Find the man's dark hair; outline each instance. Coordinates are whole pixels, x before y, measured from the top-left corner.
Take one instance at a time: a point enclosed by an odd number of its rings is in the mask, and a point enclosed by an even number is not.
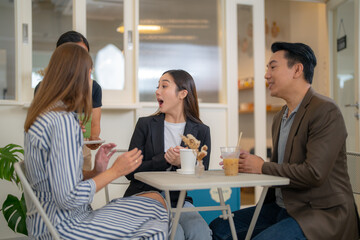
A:
[[[315,55],[313,51],[308,45],[301,43],[276,42],[272,44],[271,49],[273,53],[283,50],[285,51],[285,55],[284,56],[288,61],[288,68],[292,67],[295,63],[300,63],[304,66],[303,67],[304,76],[307,82],[311,84],[313,79],[314,71],[315,65],[316,67],[317,61]]]
[[[63,33],[59,38],[57,42],[56,47],[58,47],[63,44],[69,42],[75,42],[73,43],[83,42],[86,46],[88,50],[89,53],[90,51],[90,49],[89,44],[87,40],[81,33],[74,31],[70,31]]]

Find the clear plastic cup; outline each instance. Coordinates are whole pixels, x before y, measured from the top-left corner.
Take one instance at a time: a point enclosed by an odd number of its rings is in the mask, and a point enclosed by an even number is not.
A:
[[[240,153],[240,147],[220,147],[222,159],[223,157],[224,171],[226,176],[236,176],[238,173],[238,165]]]

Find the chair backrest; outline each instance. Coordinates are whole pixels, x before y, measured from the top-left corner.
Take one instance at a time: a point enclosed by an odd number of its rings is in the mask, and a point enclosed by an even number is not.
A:
[[[29,206],[29,201],[31,201],[34,205],[41,216],[49,231],[54,239],[60,240],[60,239],[59,235],[54,226],[53,226],[45,212],[36,196],[33,191],[24,173],[25,173],[25,166],[24,161],[14,163],[14,167],[17,174],[20,179],[21,182],[24,190],[25,202],[27,202],[27,206]]]

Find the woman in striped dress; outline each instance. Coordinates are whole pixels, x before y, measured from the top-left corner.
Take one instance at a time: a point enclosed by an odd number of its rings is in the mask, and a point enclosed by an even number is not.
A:
[[[142,162],[141,150],[134,149],[118,157],[111,168],[107,169],[108,161],[113,154],[112,150],[116,144],[106,144],[101,147],[95,157],[95,168],[91,171],[82,171],[83,160],[82,153],[83,137],[77,116],[74,112],[84,112],[86,120],[91,113],[90,86],[90,76],[92,65],[91,58],[85,49],[73,43],[67,43],[57,48],[51,58],[48,69],[41,86],[29,109],[25,123],[25,157],[26,175],[35,193],[53,224],[63,239],[168,239],[170,221],[166,203],[160,194],[151,192],[131,197],[116,199],[100,209],[93,211],[90,205],[96,192],[118,177],[128,174],[136,169]],[[29,235],[37,239],[51,239],[51,236],[40,216],[36,211],[33,205],[28,210],[27,225]]]

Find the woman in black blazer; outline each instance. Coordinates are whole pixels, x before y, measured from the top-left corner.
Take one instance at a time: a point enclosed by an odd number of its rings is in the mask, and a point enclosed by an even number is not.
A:
[[[211,148],[210,131],[209,127],[202,123],[199,117],[199,110],[196,89],[194,81],[191,75],[183,70],[168,70],[161,77],[156,92],[156,96],[159,106],[158,112],[151,116],[139,118],[130,143],[129,150],[136,148],[140,149],[143,154],[143,162],[136,170],[126,176],[131,182],[124,196],[129,196],[146,191],[161,191],[135,179],[133,175],[137,172],[152,171],[174,171],[180,167],[180,149],[186,147],[182,141],[180,135],[186,135],[190,133],[196,138],[201,141],[201,145],[208,145],[208,155],[202,160],[206,170],[208,169]],[[211,239],[212,233],[207,224],[198,212],[187,212],[181,214],[178,228],[176,234],[175,239]],[[171,204],[175,208],[178,199],[179,191],[170,192]],[[192,199],[186,196],[184,207],[192,207]]]

